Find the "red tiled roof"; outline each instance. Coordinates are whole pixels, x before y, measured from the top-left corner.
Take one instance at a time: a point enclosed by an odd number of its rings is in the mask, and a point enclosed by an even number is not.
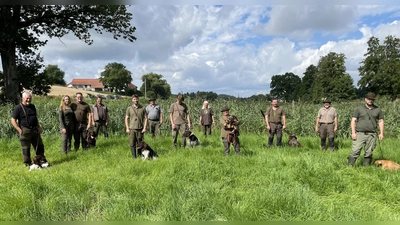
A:
[[[75,79],[75,78],[68,84],[71,85],[76,86],[80,85],[84,85],[89,86],[89,84],[91,88],[104,88],[104,86],[99,79]]]

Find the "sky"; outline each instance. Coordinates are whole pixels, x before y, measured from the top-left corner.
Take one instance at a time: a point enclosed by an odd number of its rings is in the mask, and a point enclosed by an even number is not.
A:
[[[132,83],[139,87],[142,85],[141,76],[151,72],[161,74],[170,86],[173,94],[190,92],[207,91],[241,97],[270,93],[271,76],[292,72],[302,78],[307,67],[312,64],[317,65],[320,58],[330,52],[343,53],[346,57],[345,65],[356,86],[360,78],[358,71],[367,49],[367,42],[372,36],[377,37],[382,43],[389,34],[400,38],[400,4],[396,5],[391,1],[385,5],[376,5],[379,1],[367,1],[363,3],[350,5],[322,4],[293,4],[279,5],[275,4],[267,5],[268,1],[235,1],[230,5],[204,0],[200,5],[183,5],[176,1],[160,4],[151,0],[136,0],[127,10],[133,14],[132,25],[136,27],[136,41],[132,43],[124,39],[114,40],[111,34],[102,34],[92,33],[93,45],[88,45],[71,34],[59,39],[50,39],[47,45],[39,50],[46,64],[57,65],[65,74],[64,80],[68,83],[74,78],[99,78],[106,65],[115,62],[123,64],[132,74]]]

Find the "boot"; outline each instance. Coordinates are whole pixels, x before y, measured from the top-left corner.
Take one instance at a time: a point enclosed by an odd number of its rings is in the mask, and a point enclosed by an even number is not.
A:
[[[268,147],[271,147],[273,142],[273,137],[269,137],[268,140]]]
[[[356,162],[357,158],[354,158],[350,156],[348,158],[348,165],[353,166],[354,166],[355,162]]]
[[[326,138],[321,138],[321,144],[320,142],[322,150],[325,151],[326,149]]]
[[[365,157],[363,162],[363,166],[369,166],[371,164],[372,158],[373,157]]]
[[[136,147],[131,147],[131,153],[133,158],[135,159],[137,157],[136,154]]]
[[[329,145],[329,147],[332,152],[334,151],[334,138],[330,138],[328,139]]]

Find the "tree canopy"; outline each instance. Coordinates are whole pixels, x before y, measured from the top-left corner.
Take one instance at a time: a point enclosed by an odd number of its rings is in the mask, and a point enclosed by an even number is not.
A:
[[[45,76],[49,79],[51,85],[60,85],[65,86],[66,84],[65,79],[64,81],[65,72],[61,70],[58,66],[59,65],[52,65],[50,64],[46,66],[43,72]]]
[[[374,92],[379,95],[387,95],[393,100],[400,96],[400,39],[389,35],[381,46],[377,37],[371,37],[368,42],[367,52],[364,56],[366,58],[361,62],[362,66],[359,67],[360,79],[358,83],[361,89],[365,89]]]
[[[52,38],[60,38],[69,33],[73,33],[76,37],[89,45],[93,43],[90,33],[93,30],[101,35],[103,31],[113,34],[114,39],[124,38],[132,42],[137,39],[133,34],[136,28],[130,25],[132,14],[127,12],[126,6],[120,5],[2,5],[0,8],[0,53],[2,62],[4,78],[4,91],[7,99],[17,105],[20,100],[19,86],[21,81],[17,74],[17,55],[25,55],[35,53],[38,49],[46,44],[47,40],[42,41],[38,38],[45,34]]]
[[[104,70],[101,74],[99,80],[106,86],[111,89],[116,89],[116,91],[120,91],[123,90],[128,87],[128,85],[132,82],[132,78],[131,74],[133,74],[128,70],[126,68],[123,64],[115,62],[106,65]]]
[[[287,101],[297,100],[297,88],[298,86],[301,82],[301,78],[291,72],[289,72],[282,75],[276,75],[272,76],[270,86],[271,89],[270,94],[271,96]]]
[[[162,98],[166,99],[170,97],[171,95],[171,87],[163,77],[162,75],[154,73],[149,73],[142,76],[143,85],[140,88],[140,92],[145,94],[146,96],[144,97],[149,97]]]

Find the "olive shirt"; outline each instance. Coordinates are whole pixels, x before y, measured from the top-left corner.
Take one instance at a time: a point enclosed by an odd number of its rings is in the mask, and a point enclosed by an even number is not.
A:
[[[367,132],[376,133],[377,125],[377,120],[385,119],[383,113],[381,109],[375,105],[374,106],[373,104],[371,109],[367,108],[365,104],[361,106],[357,107],[354,112],[352,117],[357,119],[356,128],[356,132]]]
[[[71,103],[71,109],[74,111],[77,122],[88,122],[88,116],[90,112],[91,114],[91,107],[85,102],[80,102],[82,103],[74,102],[76,103]]]
[[[284,116],[286,115],[283,107],[279,106],[278,106],[276,110],[275,109],[274,111],[272,106],[267,109],[266,114],[268,117],[268,121],[274,123],[282,123],[282,116]]]
[[[59,115],[60,129],[65,129],[75,122],[75,117],[74,113],[71,108],[70,108],[63,111],[61,108],[59,111]]]
[[[144,124],[146,117],[147,114],[145,108],[141,105],[140,104],[136,107],[132,106],[134,105],[128,107],[126,111],[126,117],[128,117],[130,119],[129,124],[129,129],[140,130],[138,129],[143,129]]]
[[[174,103],[172,103],[170,107],[170,112],[172,115],[173,123],[176,125],[186,124],[185,123],[188,113],[188,108],[186,104],[182,102],[181,104],[180,104],[176,102]]]
[[[319,110],[317,117],[317,118],[321,119],[319,121],[319,123],[334,123],[334,118],[337,117],[337,113],[335,108],[331,107],[327,108],[323,107]]]

